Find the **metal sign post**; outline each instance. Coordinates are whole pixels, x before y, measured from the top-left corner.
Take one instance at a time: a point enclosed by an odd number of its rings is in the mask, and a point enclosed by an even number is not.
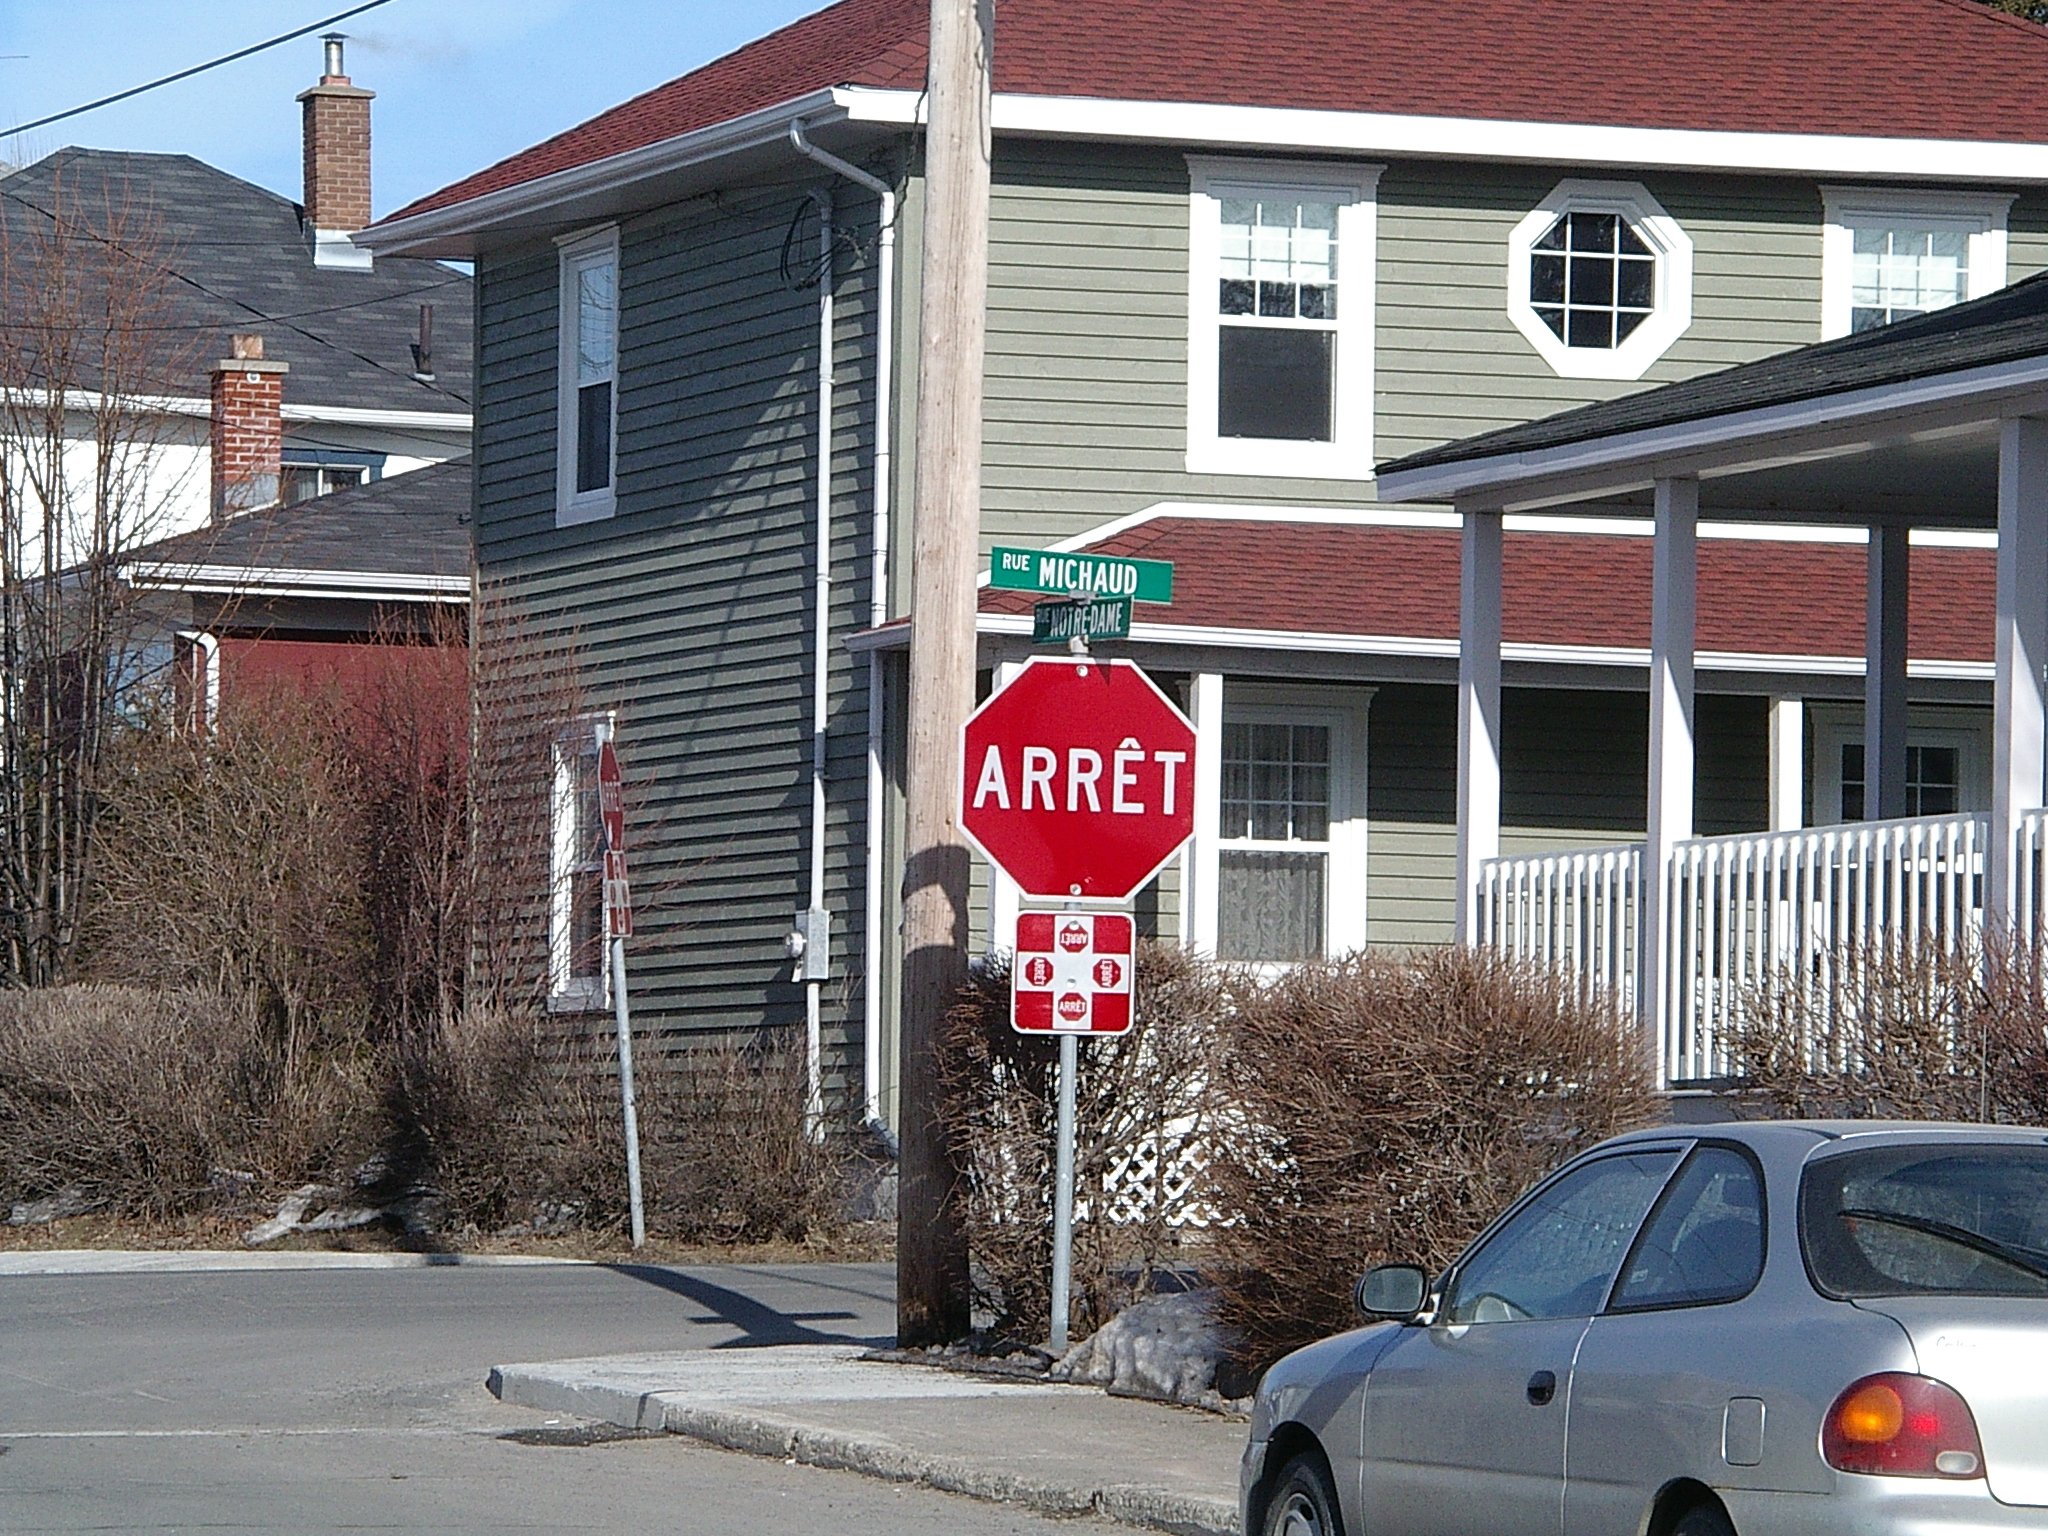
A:
[[[625,865],[622,779],[608,721],[597,726],[599,740],[598,799],[606,846],[602,895],[609,948],[610,975],[618,1042],[632,1247],[639,1250],[645,1244],[645,1223],[632,1044],[625,958],[625,940],[632,932],[631,900]]]
[[[1012,1027],[1024,1034],[1057,1033],[1060,1039],[1057,1092],[1050,1348],[1063,1355],[1069,1343],[1078,1049],[1080,1037],[1123,1034],[1132,1027],[1135,924],[1129,912],[1083,911],[1071,906],[1061,911],[1029,911],[1019,913],[1013,964]]]

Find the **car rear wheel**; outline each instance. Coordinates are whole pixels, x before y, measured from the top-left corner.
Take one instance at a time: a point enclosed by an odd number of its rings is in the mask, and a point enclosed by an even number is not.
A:
[[[1296,1455],[1283,1466],[1275,1482],[1260,1536],[1343,1536],[1332,1478],[1319,1455]]]
[[[1672,1528],[1669,1536],[1736,1536],[1735,1529],[1724,1511],[1716,1504],[1700,1504],[1687,1511]]]

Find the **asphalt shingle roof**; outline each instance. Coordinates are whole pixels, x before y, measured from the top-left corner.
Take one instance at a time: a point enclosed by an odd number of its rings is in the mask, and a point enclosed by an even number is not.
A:
[[[1387,474],[1530,452],[1853,391],[1905,383],[1946,373],[2037,357],[2048,352],[2048,273],[2041,273],[1985,297],[1858,334],[1811,345],[1686,380],[1464,439],[1381,464],[1380,473]]]
[[[53,212],[68,213],[104,235],[112,209],[126,228],[146,230],[152,256],[174,273],[158,323],[184,380],[177,392],[204,399],[213,362],[228,355],[228,338],[238,331],[263,335],[267,356],[291,364],[284,391],[287,403],[468,414],[472,390],[472,284],[466,275],[441,263],[419,258],[379,257],[371,271],[315,267],[300,205],[186,156],[66,148],[0,180],[0,240],[29,249],[49,232]],[[432,303],[434,385],[414,381],[412,353],[422,303]]]
[[[130,555],[131,565],[145,572],[153,566],[212,565],[261,570],[336,571],[412,576],[462,576],[471,564],[471,460],[466,456],[305,501],[237,516],[225,523],[158,542]]]
[[[2048,31],[1970,0],[1868,0],[1862,5],[1797,5],[1788,0],[1696,0],[1657,6],[1634,0],[1260,0],[996,0],[994,82],[997,91],[1040,96],[1280,107],[1476,119],[1696,130],[2023,142],[2048,141]],[[407,206],[391,219],[439,209],[841,85],[923,90],[929,8],[924,0],[844,0]]]

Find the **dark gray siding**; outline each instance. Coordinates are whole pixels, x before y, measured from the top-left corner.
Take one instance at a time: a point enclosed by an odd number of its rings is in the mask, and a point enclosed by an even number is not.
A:
[[[790,183],[691,201],[622,226],[617,517],[565,530],[554,527],[556,260],[552,246],[493,257],[479,264],[482,334],[477,536],[483,578],[503,585],[531,624],[574,648],[592,705],[618,709],[640,927],[630,951],[636,1017],[654,1031],[803,1026],[803,997],[782,950],[793,912],[808,904],[819,296],[797,285],[817,261],[816,221],[803,207],[811,183]],[[828,736],[827,898],[834,917],[834,979],[825,989],[828,1082],[857,1093],[861,1042],[867,666],[845,643],[868,619],[874,351],[873,198],[836,189],[841,226],[859,238],[840,247],[835,319],[831,688]],[[794,221],[798,229],[785,272],[784,240]]]

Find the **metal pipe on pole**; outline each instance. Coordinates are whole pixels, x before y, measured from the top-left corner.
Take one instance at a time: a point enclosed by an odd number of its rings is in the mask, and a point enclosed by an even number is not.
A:
[[[961,729],[974,704],[976,599],[990,192],[993,0],[932,0],[920,313],[918,403],[912,539],[913,574],[903,924],[897,1331],[899,1344],[910,1347],[952,1341],[969,1329],[969,1289],[960,1172],[938,1113],[937,1053],[943,1021],[967,977],[970,863],[957,821]]]

